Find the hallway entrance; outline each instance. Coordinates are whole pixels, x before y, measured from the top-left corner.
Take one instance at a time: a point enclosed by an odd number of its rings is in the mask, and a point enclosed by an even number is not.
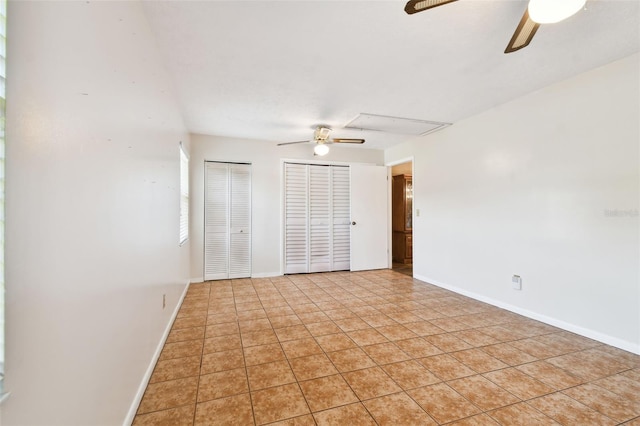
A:
[[[392,251],[393,269],[401,273],[412,276],[413,274],[413,235],[412,231],[413,227],[413,165],[411,161],[392,166],[392,183],[391,187],[392,195],[391,197],[392,201]]]

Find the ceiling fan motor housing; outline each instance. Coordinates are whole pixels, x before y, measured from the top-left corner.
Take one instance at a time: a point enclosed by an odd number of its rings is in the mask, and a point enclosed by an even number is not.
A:
[[[317,141],[321,141],[323,142],[327,140],[331,131],[331,128],[327,126],[323,126],[321,125],[316,127],[314,134],[314,139]]]

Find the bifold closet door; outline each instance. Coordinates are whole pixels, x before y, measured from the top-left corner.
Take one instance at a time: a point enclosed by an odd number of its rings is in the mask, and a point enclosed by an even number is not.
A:
[[[331,271],[331,248],[332,244],[330,231],[331,223],[331,200],[330,167],[326,166],[309,166],[309,268],[308,272],[324,272]]]
[[[346,270],[350,270],[351,247],[350,246],[351,225],[350,212],[351,207],[350,186],[350,171],[349,167],[332,167],[332,270],[337,271]]]
[[[308,232],[308,206],[309,202],[308,197],[308,166],[301,164],[292,164],[286,163],[284,173],[285,219],[285,268],[284,272],[288,274],[303,273],[309,272],[308,261],[308,247],[309,243]]]
[[[350,201],[349,168],[345,166],[331,166],[285,163],[284,193],[285,199],[285,262],[284,273],[296,273],[319,272],[342,270],[348,270],[350,265]]]
[[[229,255],[229,175],[228,164],[207,162],[205,166],[205,219],[204,280],[228,279]]]
[[[204,276],[205,280],[209,280],[250,277],[251,273],[251,165],[245,164],[205,162],[205,225]]]
[[[230,241],[229,246],[230,250],[229,261],[229,278],[242,278],[251,276],[251,166],[247,164],[230,164],[230,196],[231,200],[230,207]]]

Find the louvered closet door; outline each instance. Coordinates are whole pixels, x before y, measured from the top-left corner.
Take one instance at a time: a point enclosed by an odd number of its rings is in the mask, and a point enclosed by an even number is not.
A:
[[[284,191],[285,195],[285,274],[296,273],[320,272],[336,270],[350,270],[350,179],[349,168],[345,166],[306,165],[285,163]]]
[[[330,166],[323,166],[309,165],[309,172],[309,272],[323,272],[331,270],[331,197]]]
[[[230,253],[229,260],[229,278],[251,277],[251,185],[251,166],[246,164],[229,164],[230,174],[230,193],[231,197],[230,210],[230,227],[229,231],[230,235],[229,240]]]
[[[210,280],[247,277],[251,277],[251,166],[247,164],[236,164],[209,162],[205,164],[205,244],[204,275],[205,280]]]
[[[343,166],[333,166],[332,171],[332,219],[333,234],[332,237],[332,270],[336,271],[341,270],[350,270],[350,232],[351,228],[350,219],[350,180],[349,167]]]
[[[285,273],[289,274],[296,273],[303,273],[308,272],[308,228],[307,224],[308,216],[308,165],[292,164],[286,163],[284,183],[285,191]]]
[[[206,162],[205,167],[205,178],[206,182],[205,195],[205,261],[204,280],[224,279],[228,278],[229,240],[229,180],[228,165],[224,163],[218,163]]]

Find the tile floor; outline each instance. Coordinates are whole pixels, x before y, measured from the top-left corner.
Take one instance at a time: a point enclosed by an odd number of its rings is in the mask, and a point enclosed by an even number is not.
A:
[[[190,286],[139,407],[134,425],[260,425],[267,424],[290,425],[558,425],[640,425],[640,357],[456,294],[389,270],[334,273],[210,282]]]
[[[413,276],[413,268],[412,264],[393,263],[392,268],[394,272],[398,272],[406,275]]]

